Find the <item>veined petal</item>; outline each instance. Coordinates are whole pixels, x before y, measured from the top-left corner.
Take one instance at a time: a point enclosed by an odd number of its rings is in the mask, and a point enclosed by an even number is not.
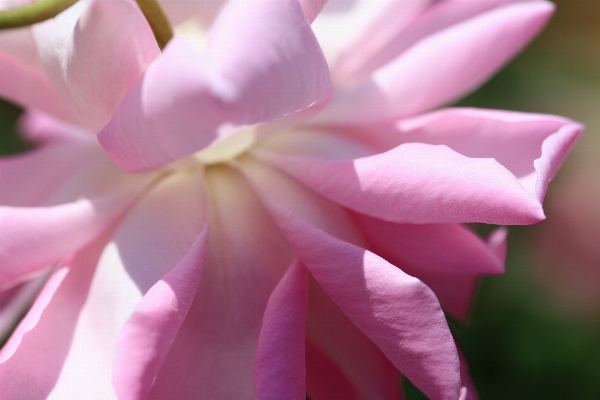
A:
[[[386,259],[412,275],[419,271],[429,273],[460,275],[492,275],[504,273],[504,258],[500,258],[496,252],[496,242],[492,248],[482,239],[468,229],[458,224],[400,224],[392,223],[355,213],[355,220],[375,252]]]
[[[328,1],[329,0],[299,0],[300,3],[309,22],[313,22]]]
[[[57,383],[48,399],[52,400],[75,399],[93,396],[101,399],[116,400],[117,397],[111,381],[113,363],[118,335],[123,326],[143,296],[124,267],[117,248],[113,243],[109,243],[103,250],[100,260],[93,263],[92,268],[95,267],[94,276],[82,309],[79,314],[68,352],[61,371]],[[51,323],[56,324],[56,317]]]
[[[548,115],[493,110],[450,108],[427,114],[420,117],[400,121],[396,124],[397,130],[390,135],[394,145],[415,141],[431,144],[443,144],[468,157],[493,158],[516,176],[524,187],[542,203],[549,181],[553,178],[566,155],[583,129],[582,125],[570,120]]]
[[[312,277],[309,283],[309,304],[307,326],[306,358],[307,366],[307,392],[311,399],[318,400],[398,400],[402,397],[399,383],[401,375],[376,345],[363,333],[352,322],[323,290]]]
[[[307,396],[314,400],[358,400],[357,396],[348,378],[341,372],[340,368],[321,351],[318,347],[307,341],[305,345],[306,351],[307,379]]]
[[[378,1],[366,0],[329,0],[319,15],[311,25],[328,60],[332,65],[341,51],[369,26],[373,19],[383,11],[390,4],[397,0],[382,0]],[[411,8],[414,1],[407,2],[403,1],[400,2]],[[427,0],[417,0],[419,3]]]
[[[254,372],[255,358],[263,316],[270,295],[294,259],[293,253],[265,211],[239,174],[224,167],[211,167],[205,172],[211,212],[209,227],[209,247],[206,261],[194,302],[158,374],[149,397],[153,399],[192,398],[231,399],[256,399]]]
[[[255,366],[256,390],[257,397],[262,400],[270,400],[288,399],[304,400],[306,396],[305,334],[308,299],[308,273],[303,265],[296,260],[286,273],[271,295],[267,304],[259,337]]]
[[[0,385],[2,389],[2,398],[8,400],[17,400],[25,398],[33,400],[47,399],[58,379],[72,342],[78,319],[87,296],[96,263],[106,240],[99,240],[77,254],[74,259],[62,266],[54,272],[31,308],[12,335],[0,353]],[[83,366],[98,363],[98,359],[88,359],[86,363],[80,364],[78,368],[90,372]],[[88,348],[99,344],[95,342]]]
[[[3,49],[0,49],[0,69],[2,72],[0,75],[0,95],[5,98],[21,106],[35,108],[59,117],[70,119],[74,118],[72,111],[69,107],[65,107],[60,97],[56,94],[51,82],[47,76],[39,69],[25,63],[5,53]]]
[[[307,223],[289,211],[270,203],[270,211],[288,240],[319,284],[359,329],[377,345],[399,370],[431,399],[456,399],[460,388],[458,358],[447,324],[436,297],[430,289],[417,279],[407,275],[375,254],[333,237]]]
[[[120,225],[113,240],[119,253],[121,263],[139,290],[144,296],[124,325],[117,342],[113,380],[116,392],[121,399],[146,399],[159,369],[194,299],[204,264],[208,235],[206,202],[201,172],[172,174],[160,182],[140,200]]]
[[[207,49],[204,53],[197,53],[189,43],[176,38],[169,43],[162,55],[154,62],[121,103],[111,121],[99,134],[99,140],[116,164],[126,171],[138,171],[156,167],[198,151],[230,135],[239,127],[271,120],[329,100],[332,90],[332,86],[326,62],[298,0],[262,0],[256,1],[232,0],[224,7],[211,32]]]
[[[259,157],[275,165],[317,192],[344,206],[361,213],[392,222],[407,223],[431,223],[480,222],[496,224],[525,224],[538,222],[544,218],[541,205],[534,195],[528,192],[510,172],[493,159],[470,159],[444,146],[435,146],[419,143],[406,143],[384,153],[348,161],[331,161],[308,157],[289,156],[259,150],[252,152]]]
[[[366,29],[348,46],[343,51],[332,68],[332,73],[337,81],[348,82],[357,81],[365,78],[376,69],[384,65],[409,48],[428,36],[490,10],[511,4],[522,0],[447,0],[441,1],[423,0],[409,1],[397,0],[392,2],[374,18]]]
[[[431,290],[416,278],[411,277],[378,256],[362,248],[332,236],[298,216],[296,210],[308,215],[310,223],[318,217],[319,209],[310,210],[305,203],[311,196],[298,197],[302,192],[270,170],[251,160],[241,160],[240,166],[271,215],[300,259],[323,289],[349,318],[369,339],[373,341],[396,367],[431,399],[457,399],[460,387],[458,359],[452,338],[437,299]],[[332,226],[334,221],[345,222],[344,218],[327,215],[317,224],[337,232],[340,228]],[[343,236],[352,236],[356,228],[351,229]],[[320,207],[326,207],[326,203],[321,203]]]
[[[132,192],[117,197],[101,198],[90,200],[86,199],[67,204],[50,207],[33,207],[29,208],[7,207],[0,207],[0,285],[1,285],[36,271],[53,265],[69,254],[78,250],[93,240],[115,220],[126,208],[129,203],[134,199],[137,192]]]
[[[484,13],[427,37],[393,60],[377,70],[368,78],[354,85],[338,90],[328,108],[314,119],[316,123],[363,124],[387,121],[416,114],[443,105],[459,98],[475,88],[486,80],[527,44],[545,25],[554,8],[552,3],[543,1],[515,3]]]
[[[54,17],[30,26],[32,31],[43,68],[44,77],[48,80],[54,97],[59,105],[66,110],[67,115],[58,115],[50,110],[42,108],[41,110],[51,115],[85,127],[87,122],[82,116],[80,107],[73,99],[65,79],[64,69],[68,53],[67,46],[78,20],[90,4],[92,0],[81,0]]]
[[[74,101],[78,106],[87,127],[95,133],[107,123],[124,96],[145,69],[160,53],[156,40],[145,18],[135,3],[127,0],[93,0],[79,19],[67,43],[64,64],[64,78]]]
[[[89,163],[91,154],[90,147],[79,143],[62,143],[58,144],[46,144],[27,153],[0,158],[0,205],[4,206],[23,207],[37,206],[43,204],[62,183],[75,174],[85,165]]]
[[[185,318],[194,298],[204,262],[206,248],[207,230],[204,229],[184,259],[178,264],[147,292],[126,323],[118,338],[113,379],[116,391],[121,398],[134,399],[146,399],[153,382]]]

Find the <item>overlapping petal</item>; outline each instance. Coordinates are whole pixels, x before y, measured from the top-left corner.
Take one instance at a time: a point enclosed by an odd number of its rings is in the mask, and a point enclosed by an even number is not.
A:
[[[315,214],[309,215],[310,223],[296,214],[294,209],[299,209],[303,214],[307,212],[306,202],[310,197],[300,196],[293,182],[255,163],[245,161],[241,167],[286,238],[293,247],[300,259],[323,289],[359,329],[376,344],[394,365],[431,399],[457,399],[460,386],[458,359],[452,338],[437,299],[427,286],[371,252],[333,236],[312,225],[314,219],[320,225],[324,224]],[[335,218],[325,216],[324,226],[331,226]]]
[[[208,237],[206,201],[201,173],[177,174],[164,179],[138,203],[122,222],[113,239],[119,254],[122,265],[144,297],[135,307],[119,335],[117,344],[113,376],[115,389],[120,398],[133,399],[146,399],[154,379],[193,301],[203,269]]]
[[[262,400],[275,400],[283,398],[302,400],[306,398],[305,332],[308,301],[308,273],[303,265],[296,260],[286,273],[271,295],[267,304],[259,337],[255,366],[256,390],[257,397]]]
[[[206,261],[196,296],[183,324],[157,376],[149,396],[153,399],[192,398],[256,399],[254,373],[254,367],[260,329],[269,297],[294,259],[294,254],[239,174],[222,167],[214,167],[206,172],[207,189],[211,211],[209,226],[209,246]]]
[[[77,255],[74,259],[63,264],[52,275],[30,310],[14,332],[0,353],[0,385],[2,389],[2,398],[8,400],[28,399],[37,400],[47,399],[56,384],[75,333],[75,327],[86,298],[95,267],[101,252],[106,242],[106,238],[92,244]],[[89,365],[100,363],[98,359],[89,360]],[[88,372],[84,362],[79,368]],[[100,344],[95,342],[90,348],[95,348]]]
[[[0,207],[0,285],[1,285],[41,269],[52,266],[61,261],[67,255],[80,249],[89,243],[105,230],[126,208],[135,197],[137,191],[116,197],[102,198],[90,200],[84,199],[71,203],[50,207],[33,207],[29,208],[9,207]]]
[[[364,214],[392,222],[407,223],[435,223],[480,222],[496,224],[525,224],[537,222],[544,218],[541,205],[534,195],[528,192],[510,172],[493,159],[480,159],[468,158],[445,146],[436,146],[420,143],[405,143],[389,151],[371,156],[347,161],[331,161],[311,157],[291,156],[258,150],[254,152],[262,159],[274,164],[312,189],[344,206]]]
[[[564,159],[583,129],[581,124],[556,116],[493,110],[450,108],[398,122],[395,130],[390,133],[388,145],[418,141],[422,143],[437,144],[444,144],[468,157],[493,158],[516,176],[524,187],[542,203],[549,181],[553,178]],[[384,136],[388,134],[383,128],[380,132]]]
[[[149,25],[134,1],[101,0],[91,2],[77,22],[66,45],[62,78],[65,80],[70,94],[81,113],[86,126],[95,133],[107,123],[124,96],[146,68],[160,53],[158,46]]]
[[[370,23],[355,40],[347,45],[332,67],[332,73],[339,82],[354,82],[366,77],[372,72],[428,36],[442,30],[491,10],[517,2],[522,0],[452,0],[434,1],[428,0],[408,1],[396,0],[390,2]]]
[[[4,72],[0,80],[0,93],[17,103],[87,127],[96,132],[107,122],[124,95],[146,67],[159,53],[154,37],[145,19],[133,1],[98,0],[90,1],[85,0],[77,3],[55,17],[27,28],[18,35],[12,33],[7,36],[3,34],[1,41],[5,41],[4,51],[0,51],[0,64]],[[11,50],[17,43],[30,50],[17,52]]]
[[[420,281],[407,275],[375,254],[330,236],[294,216],[282,213],[274,216],[286,236],[317,281],[344,312],[386,355],[403,374],[432,399],[455,399],[459,389],[457,375],[459,370],[454,345],[450,341],[449,331],[435,295]]]
[[[271,120],[328,100],[332,89],[326,62],[298,0],[256,1],[233,0],[226,5],[213,26],[206,51],[199,54],[189,43],[177,38],[171,41],[160,58],[149,67],[141,80],[133,87],[117,110],[111,121],[100,133],[99,140],[117,165],[129,172],[153,168],[198,151],[232,133],[234,128]]]
[[[543,27],[553,11],[553,4],[542,0],[512,4],[492,10],[442,30],[423,39],[396,58],[375,71],[366,79],[354,85],[337,90],[329,107],[315,119],[320,123],[363,124],[386,121],[412,115],[438,107],[461,97],[486,80],[527,44]]]
[[[307,391],[309,398],[317,400],[344,399],[373,399],[398,400],[402,398],[399,384],[400,374],[394,366],[368,337],[356,327],[353,323],[323,290],[312,277],[309,283],[309,304],[307,326],[306,356],[307,374]]]
[[[403,269],[407,268],[411,271],[417,271],[442,274],[469,275],[500,274],[504,272],[504,259],[498,256],[495,246],[491,248],[484,240],[460,224],[395,224],[355,213],[355,220],[375,252]]]

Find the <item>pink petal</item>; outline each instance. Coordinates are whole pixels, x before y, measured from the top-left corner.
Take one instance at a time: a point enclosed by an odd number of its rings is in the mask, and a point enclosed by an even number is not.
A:
[[[88,398],[92,392],[94,397],[102,399],[112,399],[116,398],[111,379],[112,366],[118,334],[142,297],[142,294],[124,267],[117,248],[111,243],[106,244],[112,232],[107,232],[101,247],[103,251],[99,261],[96,257],[91,265],[94,276],[88,290],[86,286],[86,297],[77,319],[67,324],[74,326],[74,332],[69,341],[68,351],[62,365],[49,365],[60,373],[51,395],[51,399],[73,399]],[[51,325],[45,328],[45,333],[51,335],[59,329],[60,317],[54,317]],[[73,271],[81,266],[75,265]]]
[[[39,110],[51,115],[85,127],[87,122],[81,112],[80,106],[84,108],[85,104],[78,105],[73,98],[65,78],[65,69],[68,45],[78,20],[90,3],[86,2],[78,2],[55,17],[33,25],[30,28],[33,34],[45,78],[49,81],[53,95],[59,105],[66,110],[66,115],[60,115],[46,109]]]
[[[498,257],[496,250],[497,243],[492,248],[482,239],[468,229],[458,224],[394,224],[355,213],[355,219],[366,239],[372,246],[373,251],[412,275],[419,272],[460,275],[481,275],[488,274],[495,275],[504,273],[504,258]]]
[[[182,261],[148,291],[127,322],[120,335],[116,351],[114,373],[115,390],[121,398],[134,399],[146,399],[159,369],[185,318],[194,298],[204,261],[206,246],[207,232],[205,228],[201,233],[190,251]]]
[[[39,276],[1,291],[0,292],[0,338],[6,338],[29,308],[45,283],[49,274],[43,274]]]
[[[344,206],[364,214],[392,222],[415,223],[482,222],[497,224],[525,224],[537,222],[544,218],[541,205],[535,197],[525,189],[513,175],[493,159],[473,159],[465,157],[444,146],[434,146],[418,143],[407,143],[381,154],[348,161],[331,161],[314,158],[282,155],[263,151],[254,151],[259,157],[277,166],[312,189]]]
[[[313,22],[325,5],[328,0],[299,0],[300,3],[309,22]]]
[[[459,390],[459,371],[457,354],[445,319],[435,295],[420,281],[405,274],[394,266],[372,253],[331,236],[308,224],[289,211],[270,204],[269,209],[288,240],[317,281],[342,310],[365,335],[374,341],[399,370],[431,399],[457,399]]]
[[[380,67],[428,36],[493,9],[513,3],[516,0],[448,0],[442,1],[420,0],[407,2],[399,0],[390,2],[389,6],[380,13],[344,51],[332,68],[333,73],[338,80],[351,81],[367,77],[371,72]]]
[[[140,291],[145,294],[128,319],[118,338],[113,378],[115,389],[120,398],[133,399],[146,399],[155,377],[193,301],[202,271],[208,238],[206,201],[200,172],[172,175],[158,183],[136,206],[123,221],[113,239],[119,254],[121,264]]]
[[[457,224],[414,225],[410,224],[394,224],[361,215],[355,215],[355,219],[365,237],[370,244],[373,251],[411,275],[416,277],[429,286],[435,293],[444,309],[457,320],[464,321],[469,315],[479,281],[478,276],[504,273],[504,265],[506,254],[506,243],[507,229],[500,228],[491,233],[485,241],[467,229]]]
[[[305,268],[300,262],[296,261],[286,273],[271,295],[267,304],[259,337],[255,366],[256,392],[258,398],[262,400],[295,399],[302,400],[306,398],[305,334],[308,297],[308,274]]]
[[[86,298],[96,263],[105,242],[97,242],[81,252],[71,262],[55,271],[31,308],[0,353],[0,383],[3,399],[46,399],[56,384],[71,343],[78,318]]]
[[[467,157],[494,158],[517,177],[526,188],[542,203],[548,183],[555,174],[566,155],[583,129],[582,125],[566,119],[554,116],[494,110],[451,108],[431,113],[417,118],[400,121],[397,125],[398,130],[390,135],[394,145],[404,142],[417,141],[432,144],[444,144]]]
[[[72,203],[50,207],[21,208],[13,207],[0,207],[0,286],[10,281],[55,264],[67,255],[78,250],[88,244],[112,223],[125,209],[135,196],[135,192],[116,197],[87,200],[80,200]]]
[[[458,357],[444,316],[433,292],[417,279],[409,276],[373,253],[323,231],[338,233],[355,241],[355,228],[338,230],[346,221],[343,215],[320,214],[329,207],[327,202],[317,201],[288,179],[252,160],[244,159],[238,165],[247,177],[299,258],[328,295],[363,333],[376,344],[397,368],[432,399],[457,399],[459,390],[459,378]],[[316,220],[318,228],[311,224]],[[330,209],[335,212],[335,205]]]
[[[79,19],[67,43],[64,70],[64,75],[70,94],[80,110],[87,126],[96,132],[108,123],[117,106],[134,83],[142,74],[145,69],[160,53],[156,40],[145,18],[133,1],[113,0],[96,0],[91,2]]]
[[[328,109],[317,117],[318,123],[368,124],[413,115],[443,105],[461,97],[485,81],[527,44],[545,25],[554,8],[552,3],[543,1],[516,3],[492,10],[443,30],[427,37],[356,85],[341,89],[336,93]]]
[[[0,192],[0,205],[26,207],[40,205],[66,180],[88,163],[91,155],[89,146],[78,143],[46,144],[30,152],[13,156],[0,158],[0,181],[2,185]]]
[[[311,25],[330,64],[333,65],[339,54],[363,32],[377,16],[382,13],[390,3],[396,2],[396,0],[383,0],[379,1],[365,0],[329,0],[319,15]],[[403,1],[398,2],[411,8],[415,2],[421,3],[430,0],[414,0],[409,2]],[[401,23],[404,15],[397,13],[395,23]]]
[[[225,7],[213,27],[206,52],[199,54],[183,39],[173,39],[162,54],[148,69],[142,79],[134,86],[116,112],[112,120],[99,134],[99,140],[116,164],[126,171],[136,171],[153,168],[196,152],[227,136],[242,126],[271,120],[328,100],[332,90],[327,64],[303,12],[297,0],[259,1],[231,0]]]
[[[209,230],[210,237],[207,258],[194,302],[158,374],[150,395],[150,399],[195,398],[226,399],[238,399],[255,398],[254,368],[260,329],[269,297],[294,258],[293,253],[263,208],[239,175],[223,167],[216,167],[206,171],[207,191],[210,195],[211,212]]]
[[[375,399],[398,400],[402,398],[400,388],[400,375],[398,371],[375,344],[361,332],[323,290],[315,280],[311,278],[309,288],[309,305],[307,325],[306,359],[307,365],[307,391],[310,398],[315,400],[350,399]]]
[[[340,370],[318,347],[307,341],[305,345],[306,349],[307,379],[307,394],[311,400],[358,400],[353,388],[349,381]]]
[[[72,112],[69,107],[65,107],[61,99],[55,92],[51,82],[44,73],[34,66],[28,65],[6,53],[0,48],[0,69],[2,72],[0,75],[0,95],[5,98],[21,106],[35,108],[62,118],[72,118]]]
[[[21,116],[18,122],[20,133],[28,140],[38,143],[43,143],[59,141],[64,142],[71,141],[90,142],[96,142],[95,137],[93,133],[79,126],[64,121],[56,119],[44,113],[34,110],[29,110]]]

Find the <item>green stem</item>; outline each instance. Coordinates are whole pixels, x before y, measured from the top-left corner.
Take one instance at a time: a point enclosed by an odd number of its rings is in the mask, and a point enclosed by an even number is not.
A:
[[[139,7],[146,18],[153,32],[159,47],[162,50],[173,37],[173,32],[169,22],[160,6],[156,0],[136,0]]]
[[[41,22],[54,17],[58,14],[77,2],[77,0],[39,0],[36,2],[19,8],[11,9],[4,11],[0,11],[0,29],[16,28],[31,25],[35,23]]]

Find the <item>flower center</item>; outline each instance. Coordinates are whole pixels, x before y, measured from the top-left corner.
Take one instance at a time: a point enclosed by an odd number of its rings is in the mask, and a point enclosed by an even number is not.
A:
[[[205,165],[211,165],[229,161],[232,160],[246,151],[255,143],[255,131],[251,128],[243,129],[210,146],[195,154],[193,157]]]

